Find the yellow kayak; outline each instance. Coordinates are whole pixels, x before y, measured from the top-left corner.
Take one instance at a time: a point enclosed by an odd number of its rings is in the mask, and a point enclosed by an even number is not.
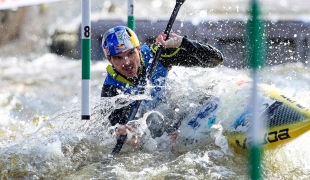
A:
[[[206,101],[197,115],[181,122],[180,133],[173,147],[176,152],[184,153],[192,149],[204,147],[206,145],[214,141],[214,133],[219,133],[223,135],[223,141],[227,140],[235,149],[238,153],[247,152],[251,146],[251,128],[252,120],[250,110],[250,105],[247,103],[251,86],[249,82],[241,81],[243,82],[238,82],[236,88],[229,92],[228,96],[219,98],[215,97],[209,97]],[[259,105],[260,103],[259,109],[260,119],[264,128],[264,132],[261,138],[261,144],[264,149],[274,149],[283,145],[295,139],[306,132],[310,129],[310,110],[304,107],[297,102],[289,98],[271,86],[265,85],[260,85]],[[221,102],[221,99],[225,99],[225,103]]]
[[[285,144],[295,139],[306,132],[310,129],[310,110],[302,106],[297,102],[274,90],[263,90],[274,102],[273,104],[269,105],[266,109],[267,114],[260,120],[263,120],[265,124],[265,132],[263,133],[263,137],[261,137],[261,144],[264,149],[274,149],[280,147]],[[239,126],[246,126],[245,119],[239,121],[235,127],[235,131],[232,131],[227,134],[227,137],[229,141],[234,147],[237,152],[246,152],[251,146],[251,137],[250,132],[246,131],[238,130],[239,129],[243,129]]]

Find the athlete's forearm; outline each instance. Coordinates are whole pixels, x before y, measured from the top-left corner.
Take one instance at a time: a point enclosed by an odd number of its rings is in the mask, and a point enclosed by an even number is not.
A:
[[[190,40],[185,37],[184,37],[181,44],[180,48],[168,48],[163,50],[160,61],[165,67],[169,69],[173,66],[180,66],[191,67],[195,66],[202,67],[214,67],[222,63],[223,61],[223,57],[220,51],[210,45],[201,43],[193,40]],[[151,46],[153,53],[156,53],[156,47],[157,46],[153,45]]]
[[[207,44],[203,44],[197,41],[186,39],[188,38],[183,38],[180,48],[181,49],[185,50],[185,52],[181,51],[182,52],[198,60],[197,62],[199,63],[195,64],[194,64],[190,60],[186,62],[190,64],[190,66],[195,65],[206,67],[214,67],[222,63],[223,61],[223,57],[221,52],[212,46]]]

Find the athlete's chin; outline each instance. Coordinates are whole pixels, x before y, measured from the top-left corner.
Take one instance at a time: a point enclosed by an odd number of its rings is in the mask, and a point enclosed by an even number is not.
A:
[[[131,78],[137,75],[137,72],[133,71],[126,71],[126,74],[125,72],[126,77]]]

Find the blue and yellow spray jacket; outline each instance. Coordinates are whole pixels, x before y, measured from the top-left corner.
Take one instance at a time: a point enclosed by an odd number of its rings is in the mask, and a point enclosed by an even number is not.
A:
[[[180,48],[168,48],[163,50],[158,64],[150,81],[153,87],[151,91],[152,100],[145,101],[141,104],[143,109],[148,110],[155,107],[158,101],[164,98],[166,78],[172,66],[199,67],[214,67],[222,63],[223,57],[219,51],[210,45],[204,44],[188,39],[184,36]],[[142,64],[137,78],[134,82],[118,73],[110,64],[107,68],[107,76],[103,84],[101,95],[101,97],[112,97],[118,95],[118,89],[125,94],[130,94],[137,95],[142,86],[146,83],[146,70],[150,65],[150,61],[155,54],[158,47],[154,44],[150,46],[142,45],[141,48],[140,58]],[[125,123],[130,113],[131,108],[133,104],[114,110],[109,117],[111,124],[114,125],[118,123],[123,124]]]

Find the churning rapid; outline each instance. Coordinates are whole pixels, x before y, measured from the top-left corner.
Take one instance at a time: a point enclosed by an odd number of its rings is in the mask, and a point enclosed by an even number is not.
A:
[[[225,134],[229,129],[229,124],[233,121],[234,113],[239,111],[241,107],[247,99],[250,87],[240,88],[239,82],[251,82],[249,69],[233,69],[223,66],[212,69],[175,67],[169,72],[168,81],[170,92],[167,96],[169,100],[160,106],[156,110],[166,117],[178,119],[183,118],[191,119],[202,109],[200,101],[211,95],[219,99],[221,106],[220,113],[208,136],[209,143],[201,147],[181,153],[169,150],[169,144],[164,142],[157,146],[151,141],[143,150],[124,147],[119,155],[113,159],[106,160],[106,156],[110,153],[115,144],[114,129],[110,127],[107,118],[113,109],[123,106],[124,101],[118,100],[128,100],[127,96],[120,95],[114,98],[100,98],[101,87],[106,74],[107,61],[97,61],[91,63],[91,120],[82,122],[80,109],[81,101],[81,60],[74,60],[48,53],[43,43],[48,39],[38,36],[27,37],[22,34],[26,42],[9,44],[1,49],[0,64],[0,126],[0,179],[131,179],[248,179],[248,155],[236,153],[233,148],[228,142]],[[305,134],[281,148],[264,152],[262,170],[264,179],[310,179],[309,143],[310,133]],[[306,108],[310,109],[310,70],[309,65],[300,63],[289,64],[265,67],[259,72],[260,82],[280,91]],[[42,17],[37,18],[37,24],[46,24],[53,19],[49,16],[48,20],[44,21]],[[24,31],[30,34],[34,26],[26,25]],[[143,124],[145,117],[139,120],[142,125],[140,131],[144,128]],[[28,42],[32,48],[22,47]],[[53,4],[49,7],[58,7]]]

